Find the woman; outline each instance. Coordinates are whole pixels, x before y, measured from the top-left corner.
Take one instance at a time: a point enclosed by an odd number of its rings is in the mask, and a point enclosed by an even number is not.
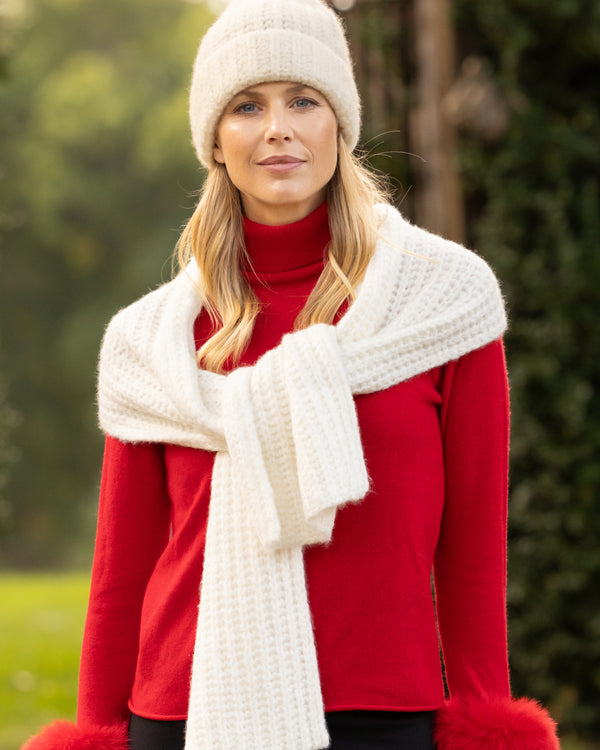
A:
[[[535,702],[510,698],[506,652],[505,578],[508,403],[502,342],[505,317],[496,281],[485,263],[467,250],[410,225],[382,199],[374,180],[351,155],[358,139],[360,107],[346,42],[338,17],[320,0],[234,0],[205,36],[198,53],[191,90],[192,135],[199,159],[209,169],[201,200],[180,241],[181,274],[114,317],[103,343],[99,381],[100,422],[107,435],[91,593],[82,655],[77,726],[59,722],[28,742],[25,748],[160,749],[334,750],[431,749],[542,750],[558,747],[553,722]],[[444,699],[436,623],[439,627],[450,699]],[[430,577],[435,571],[436,607],[432,602]]]

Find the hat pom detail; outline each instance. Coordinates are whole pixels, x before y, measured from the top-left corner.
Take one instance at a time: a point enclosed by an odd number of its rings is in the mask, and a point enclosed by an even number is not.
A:
[[[556,724],[545,709],[534,700],[523,698],[517,699],[501,697],[491,697],[486,699],[471,698],[467,699],[452,698],[437,712],[435,731],[435,738],[438,750],[559,750],[560,746],[556,731]]]
[[[128,741],[126,724],[104,727],[92,727],[80,728],[70,721],[58,720],[47,726],[38,734],[32,737],[22,746],[21,750],[128,750],[129,746]]]

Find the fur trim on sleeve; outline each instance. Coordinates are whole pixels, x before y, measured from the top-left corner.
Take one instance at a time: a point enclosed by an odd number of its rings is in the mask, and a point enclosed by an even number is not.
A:
[[[127,724],[105,727],[92,727],[80,728],[72,722],[61,720],[53,723],[44,728],[40,733],[32,737],[22,746],[21,750],[128,750]]]
[[[524,698],[518,699],[495,697],[487,699],[450,699],[437,713],[435,735],[438,750],[559,750],[560,746],[556,731],[556,724],[545,709],[538,703],[533,700]]]

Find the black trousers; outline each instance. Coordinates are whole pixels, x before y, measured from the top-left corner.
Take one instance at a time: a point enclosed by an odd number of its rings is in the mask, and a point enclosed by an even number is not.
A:
[[[434,712],[351,711],[327,712],[326,717],[329,734],[331,739],[330,750],[434,750],[433,735]],[[185,737],[185,721],[159,721],[147,719],[132,715],[129,732],[131,750],[183,750]]]

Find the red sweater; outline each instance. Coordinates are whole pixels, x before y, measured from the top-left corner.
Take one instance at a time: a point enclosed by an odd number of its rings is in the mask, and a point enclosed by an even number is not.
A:
[[[420,710],[439,708],[444,698],[436,622],[440,632],[448,687],[453,695],[483,693],[509,696],[505,616],[508,393],[502,342],[496,341],[457,360],[380,392],[354,398],[372,490],[361,502],[339,509],[331,543],[305,550],[307,584],[326,710],[359,709]],[[186,718],[214,453],[174,445],[126,444],[109,437],[106,441],[94,562],[80,673],[78,720],[81,725],[108,725],[127,719],[130,710],[147,718],[180,719]],[[272,228],[245,221],[245,235],[255,272],[246,274],[263,306],[242,362],[251,365],[290,330],[323,267],[323,249],[329,238],[326,204],[299,223]],[[198,347],[211,335],[209,316],[201,313],[194,327]],[[435,573],[435,608],[431,588],[431,568]]]

